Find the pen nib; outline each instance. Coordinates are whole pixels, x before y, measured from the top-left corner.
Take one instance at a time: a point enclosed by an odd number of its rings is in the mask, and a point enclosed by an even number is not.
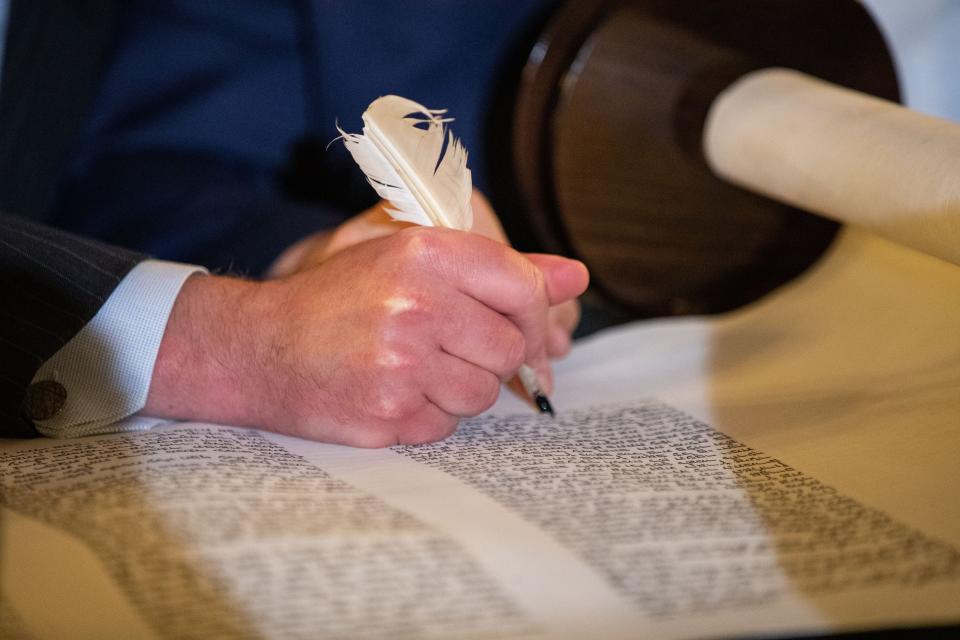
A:
[[[544,413],[549,413],[550,417],[555,417],[554,411],[547,397],[540,393],[535,393],[533,398],[541,414]]]

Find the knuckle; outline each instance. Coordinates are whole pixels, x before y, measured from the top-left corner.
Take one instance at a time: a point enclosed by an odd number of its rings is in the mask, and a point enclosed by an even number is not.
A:
[[[416,359],[412,356],[429,341],[429,328],[432,316],[429,306],[418,295],[399,291],[392,295],[386,296],[372,315],[371,345],[369,359],[374,366],[387,368],[391,372],[402,371]]]
[[[401,422],[414,411],[414,405],[409,394],[395,388],[375,388],[370,391],[367,401],[367,412],[375,419],[388,423],[394,423]]]
[[[444,251],[445,243],[444,235],[435,229],[419,227],[405,230],[397,234],[398,238],[400,256],[407,263],[424,266],[431,266],[437,263]]]
[[[380,386],[396,383],[411,367],[409,358],[400,351],[387,345],[382,345],[374,351],[371,357],[371,367],[373,383]]]
[[[410,390],[416,366],[411,357],[401,351],[384,345],[371,352],[365,377],[366,383],[362,401],[368,414],[375,419],[389,423],[396,422],[408,416],[416,407],[416,394]]]
[[[396,384],[398,374],[402,374],[409,368],[413,359],[407,342],[397,335],[390,323],[377,323],[373,328],[373,334],[367,337],[366,344],[352,352],[350,363],[357,375],[362,376],[366,384],[383,386],[391,383]]]
[[[527,260],[523,260],[523,275],[522,280],[524,285],[521,292],[525,299],[530,305],[541,306],[546,304],[547,297],[546,292],[546,284],[542,273],[537,266]]]
[[[409,340],[409,332],[423,328],[429,320],[433,312],[433,307],[429,295],[408,290],[404,288],[397,288],[383,301],[382,310],[382,322],[390,328],[397,332],[402,332],[404,341]]]

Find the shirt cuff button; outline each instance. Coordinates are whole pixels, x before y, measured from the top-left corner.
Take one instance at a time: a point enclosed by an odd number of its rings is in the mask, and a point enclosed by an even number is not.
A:
[[[46,380],[31,384],[27,389],[23,404],[23,411],[26,417],[34,421],[40,421],[49,419],[55,416],[62,410],[67,398],[67,391],[63,385],[53,380]]]

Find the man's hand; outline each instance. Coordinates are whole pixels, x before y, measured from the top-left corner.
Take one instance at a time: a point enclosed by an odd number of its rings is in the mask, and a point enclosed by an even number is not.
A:
[[[303,239],[285,250],[272,265],[268,275],[275,277],[285,276],[317,266],[343,250],[364,241],[392,234],[402,229],[416,226],[409,223],[394,221],[386,211],[390,204],[382,201],[373,207],[351,218],[333,230],[319,232]],[[558,358],[568,354],[571,344],[571,336],[579,321],[580,309],[578,301],[574,299],[549,308],[549,328],[547,336],[547,350],[550,357]],[[478,191],[474,189],[471,201],[474,217],[472,232],[476,233],[505,244],[510,244],[501,224],[488,200]],[[537,264],[539,256],[527,256]]]
[[[366,447],[433,441],[453,432],[459,417],[479,414],[495,402],[501,381],[512,377],[524,361],[534,367],[549,390],[547,308],[576,298],[587,286],[587,272],[581,263],[556,256],[526,256],[480,235],[440,229],[412,228],[356,245],[294,275],[261,283],[211,276],[193,276],[176,302],[159,354],[144,414],[248,425],[318,440]]]
[[[275,277],[289,275],[318,265],[344,249],[364,241],[392,234],[402,229],[418,226],[410,223],[393,220],[387,212],[390,204],[384,200],[372,207],[349,219],[334,229],[318,232],[304,238],[285,250],[275,261],[269,270],[268,276]],[[504,231],[488,200],[478,191],[474,189],[471,200],[474,217],[471,231],[505,244],[509,243]]]

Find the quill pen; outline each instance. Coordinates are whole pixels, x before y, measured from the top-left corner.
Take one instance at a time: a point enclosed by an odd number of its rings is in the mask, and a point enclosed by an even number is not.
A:
[[[473,220],[471,204],[472,184],[471,172],[467,167],[467,151],[446,125],[453,119],[446,116],[446,110],[431,110],[409,99],[389,94],[372,102],[362,116],[363,134],[348,133],[338,126],[345,147],[366,175],[368,181],[378,194],[393,206],[387,210],[393,219],[421,225],[470,231]],[[533,369],[523,364],[517,373],[526,391],[533,399],[541,413],[554,413]]]

